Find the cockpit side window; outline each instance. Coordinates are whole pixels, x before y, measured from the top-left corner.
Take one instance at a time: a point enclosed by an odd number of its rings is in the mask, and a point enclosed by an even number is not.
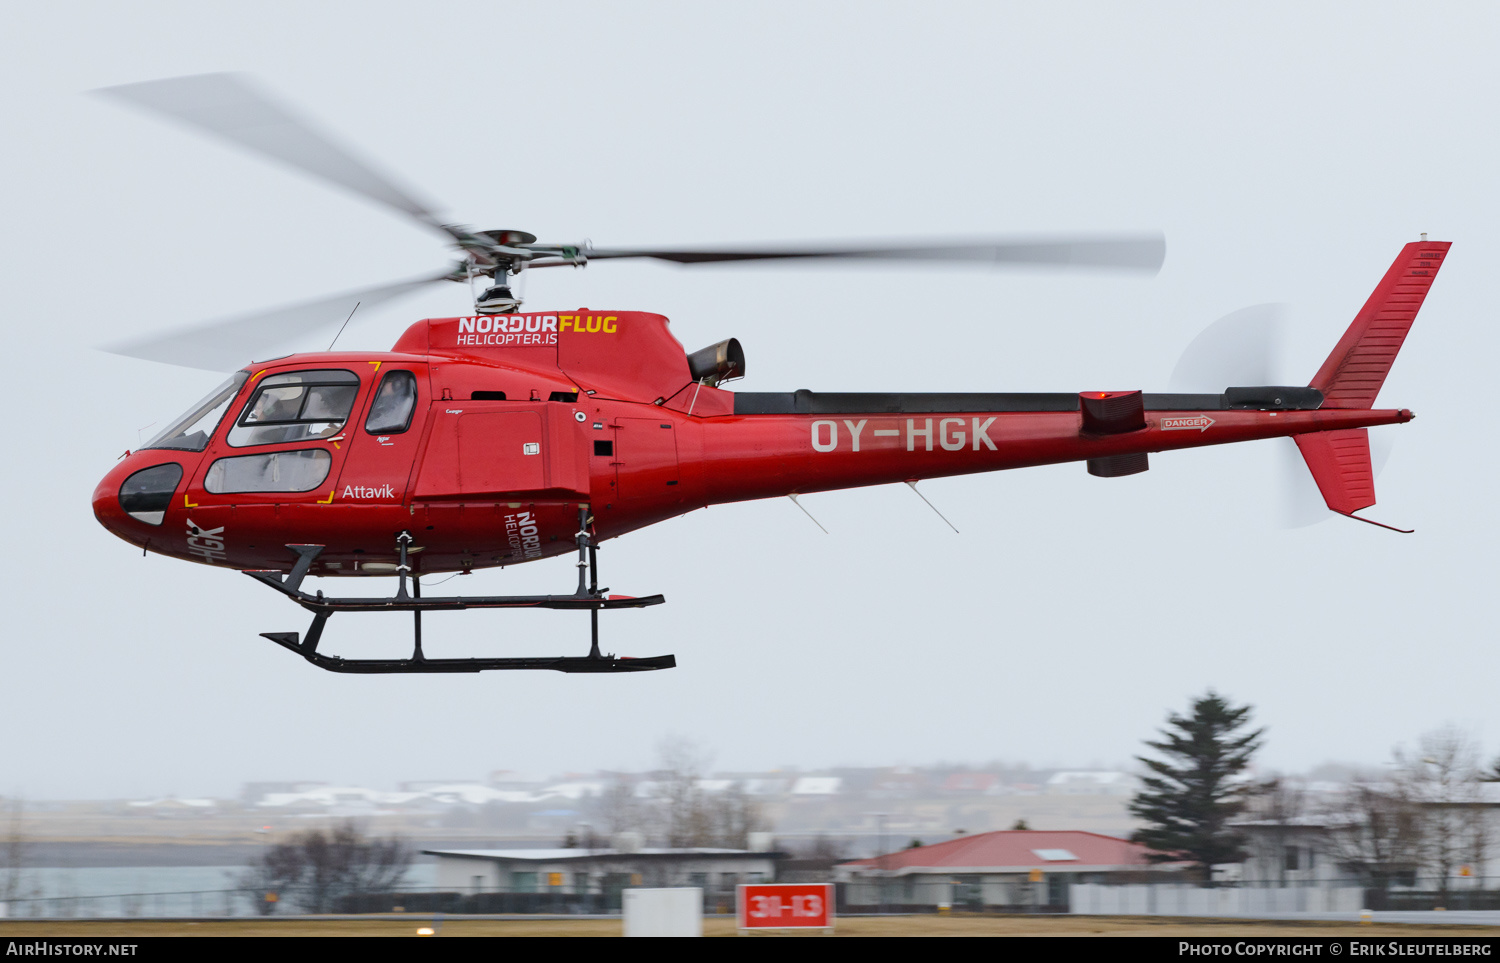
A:
[[[318,487],[328,476],[332,462],[331,455],[324,449],[300,449],[220,458],[213,463],[204,478],[204,489],[213,494],[232,493],[306,492]]]
[[[142,447],[146,449],[165,449],[189,451],[203,451],[227,410],[230,403],[248,378],[251,372],[242,370],[222,384],[181,417]]]
[[[417,395],[417,380],[411,371],[394,370],[386,374],[377,390],[366,421],[365,430],[373,434],[396,434],[408,431],[416,405]]]
[[[226,439],[232,447],[292,443],[327,438],[337,434],[347,420],[359,390],[359,378],[346,370],[329,369],[290,372],[268,377],[260,384]]]

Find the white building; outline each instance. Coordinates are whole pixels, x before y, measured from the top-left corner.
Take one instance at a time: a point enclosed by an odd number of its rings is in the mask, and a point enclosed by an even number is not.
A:
[[[1328,884],[1335,880],[1348,879],[1354,874],[1348,867],[1340,866],[1329,835],[1340,820],[1326,816],[1299,816],[1283,820],[1255,820],[1236,823],[1234,827],[1245,835],[1248,857],[1242,865],[1240,880],[1255,885],[1291,885]]]
[[[727,900],[732,904],[735,887],[741,883],[772,881],[775,876],[775,861],[781,854],[775,852],[710,848],[673,849],[628,847],[607,849],[423,850],[437,859],[436,883],[441,890],[468,894],[499,893],[577,895],[603,894],[616,906],[623,888],[690,886],[702,889],[709,906]]]
[[[836,795],[840,792],[842,781],[839,777],[823,776],[807,776],[796,779],[791,788],[790,793],[794,796],[831,796]]]
[[[1440,801],[1432,798],[1414,803],[1417,816],[1410,833],[1425,840],[1411,847],[1403,864],[1382,867],[1397,888],[1435,889],[1500,889],[1500,782],[1474,786],[1471,799]],[[1243,880],[1268,885],[1327,884],[1334,880],[1366,880],[1372,867],[1360,864],[1360,852],[1347,841],[1369,814],[1360,814],[1357,806],[1346,802],[1331,813],[1239,822],[1235,827],[1246,835],[1249,855],[1244,864]],[[1446,849],[1447,881],[1438,879],[1437,849]]]
[[[1075,794],[1123,796],[1132,794],[1136,788],[1136,779],[1125,772],[1094,770],[1080,771],[1061,771],[1053,774],[1046,782],[1046,791],[1050,794]]]

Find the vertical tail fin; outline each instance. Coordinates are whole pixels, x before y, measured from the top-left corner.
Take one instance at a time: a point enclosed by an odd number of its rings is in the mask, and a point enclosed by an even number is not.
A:
[[[1425,240],[1405,246],[1310,383],[1324,395],[1323,408],[1371,409],[1452,242],[1429,242]],[[1334,512],[1387,528],[1394,528],[1352,514],[1376,503],[1367,428],[1300,434],[1294,439],[1328,507]]]
[[[1310,383],[1325,395],[1324,408],[1371,408],[1452,243],[1423,241],[1406,245]]]

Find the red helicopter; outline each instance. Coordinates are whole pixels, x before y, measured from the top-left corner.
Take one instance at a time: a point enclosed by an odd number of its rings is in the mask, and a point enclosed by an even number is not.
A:
[[[911,393],[729,392],[722,385],[745,374],[745,356],[736,338],[688,354],[659,314],[622,310],[522,311],[509,281],[523,270],[625,258],[650,258],[688,264],[785,259],[897,260],[1156,269],[1165,255],[1161,237],[723,250],[606,249],[542,243],[525,231],[472,231],[444,223],[424,205],[236,76],[208,75],[110,88],[105,93],[206,130],[386,204],[445,234],[463,255],[457,266],[438,274],[247,319],[213,323],[109,347],[121,354],[236,373],[103,477],[92,496],[95,515],[107,529],[142,550],[243,571],[314,614],[308,633],[263,633],[323,669],[352,673],[471,672],[501,668],[620,673],[673,667],[674,655],[630,659],[600,652],[598,611],[661,604],[663,596],[613,596],[598,584],[597,544],[696,508],[731,502],[1075,461],[1104,479],[1147,471],[1149,452],[1293,436],[1330,510],[1349,516],[1376,503],[1366,428],[1412,420],[1410,410],[1373,410],[1375,398],[1451,244],[1425,240],[1406,245],[1308,386],[1237,386],[1216,394],[1145,394],[1138,390],[1052,393]],[[588,610],[592,628],[590,654],[571,657],[426,658],[422,648],[422,612],[511,607]],[[418,320],[388,352],[326,351],[242,364],[260,347],[338,318],[351,302],[368,304],[430,283],[489,279],[471,316]],[[506,566],[576,552],[579,581],[571,593],[545,596],[421,596],[421,576]],[[336,612],[414,612],[414,650],[407,659],[345,659],[318,651],[327,620]],[[389,597],[333,597],[301,588],[308,576],[397,576],[397,590]]]

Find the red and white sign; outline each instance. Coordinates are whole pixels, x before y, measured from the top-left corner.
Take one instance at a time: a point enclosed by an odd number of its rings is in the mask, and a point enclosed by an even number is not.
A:
[[[1216,422],[1205,414],[1191,417],[1163,417],[1160,422],[1160,430],[1194,430],[1205,431]]]
[[[835,889],[833,884],[745,884],[739,886],[737,903],[738,925],[741,929],[762,928],[829,928],[833,926]]]

